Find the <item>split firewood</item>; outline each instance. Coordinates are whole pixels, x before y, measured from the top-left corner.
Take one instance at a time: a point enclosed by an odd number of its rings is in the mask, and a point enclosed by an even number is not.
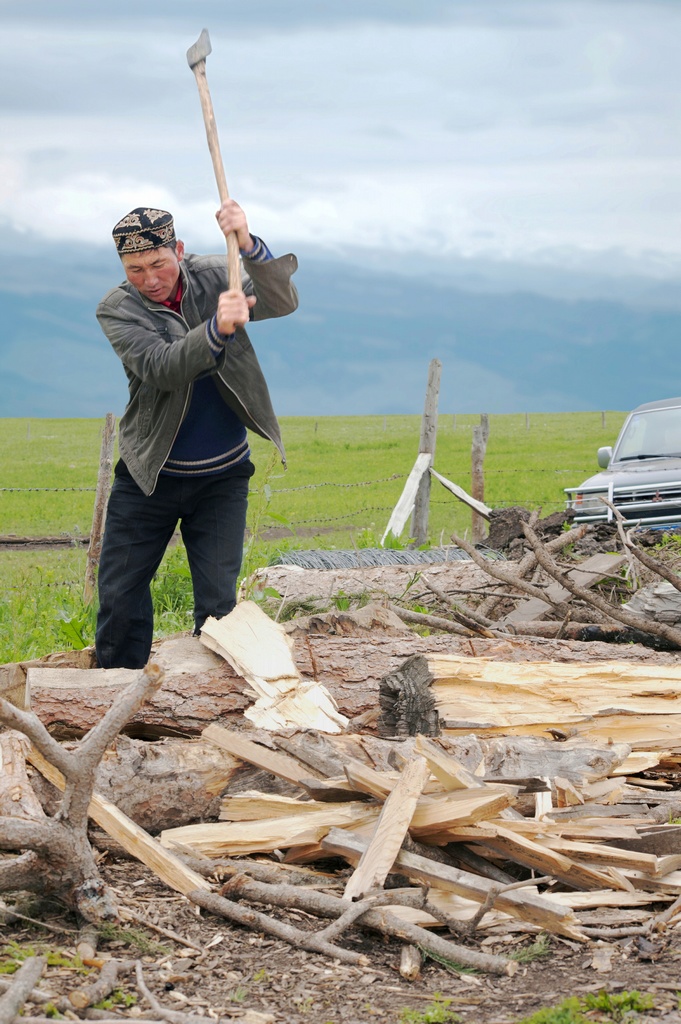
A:
[[[403,851],[395,859],[395,870],[419,882],[460,895],[479,903],[484,902],[494,885],[489,879]],[[522,891],[509,891],[498,896],[495,904],[499,909],[515,918],[536,924],[548,931],[584,941],[575,916],[547,898]],[[366,845],[366,841],[347,831],[332,829],[322,843],[323,848],[329,852],[342,856],[352,863],[357,863]]]
[[[304,811],[284,817],[268,818],[256,821],[203,823],[166,830],[161,833],[160,842],[165,849],[172,851],[176,842],[204,855],[219,858],[307,846],[319,842],[332,826],[349,827],[356,829],[372,829],[378,815],[378,807],[356,802],[347,802],[340,804],[324,804],[320,810]]]
[[[294,758],[269,749],[261,744],[255,742],[244,735],[212,724],[206,728],[202,734],[203,738],[230,754],[257,767],[283,778],[295,785],[301,785],[302,781],[317,773],[309,767],[304,767]]]
[[[430,769],[426,760],[418,756],[406,766],[385,802],[377,820],[374,833],[355,870],[347,883],[344,894],[345,899],[356,899],[372,889],[382,886],[400,849],[415,812],[419,798],[430,775]]]
[[[585,889],[611,888],[625,890],[629,888],[624,878],[612,867],[601,870],[574,860],[564,854],[543,846],[526,837],[512,832],[495,823],[487,822],[484,829],[480,830],[479,845],[487,846],[503,854],[509,859],[521,864],[544,875],[549,875],[572,888]]]
[[[210,617],[202,626],[201,641],[226,659],[256,692],[257,702],[245,711],[246,718],[262,728],[275,729],[293,725],[311,727],[327,732],[340,732],[347,724],[347,719],[338,711],[338,707],[326,688],[317,682],[303,679],[292,657],[292,643],[281,626],[272,620],[253,601],[241,601],[230,614],[219,620]]]

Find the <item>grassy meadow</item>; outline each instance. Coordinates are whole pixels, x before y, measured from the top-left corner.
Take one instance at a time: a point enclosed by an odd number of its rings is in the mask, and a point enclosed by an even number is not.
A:
[[[377,545],[418,453],[420,416],[373,416],[369,417],[293,417],[281,419],[288,460],[287,471],[273,455],[271,446],[255,436],[251,440],[257,471],[252,480],[245,571],[267,563],[277,552],[298,548],[351,548]],[[0,419],[0,536],[61,536],[75,540],[89,535],[103,419]],[[625,413],[593,413],[492,415],[485,464],[485,500],[490,506],[515,505],[542,509],[545,515],[564,505],[563,489],[596,471],[596,448],[614,442]],[[85,549],[74,546],[60,549],[29,551],[0,550],[0,663],[39,656],[52,650],[92,642],[93,610],[82,605],[82,587],[86,557]],[[191,588],[183,550],[180,544],[170,549],[154,583],[158,635],[189,627],[191,623]],[[440,414],[434,468],[457,484],[470,489],[470,453],[473,428],[480,416]],[[431,493],[430,543],[446,545],[453,529],[462,534],[470,527],[470,511],[434,481]]]

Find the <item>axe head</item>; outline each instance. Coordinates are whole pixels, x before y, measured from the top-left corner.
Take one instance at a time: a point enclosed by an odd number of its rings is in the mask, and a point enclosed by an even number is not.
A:
[[[187,58],[189,67],[193,69],[199,62],[204,61],[207,56],[211,53],[211,47],[209,35],[207,29],[203,29],[198,39],[187,51]]]

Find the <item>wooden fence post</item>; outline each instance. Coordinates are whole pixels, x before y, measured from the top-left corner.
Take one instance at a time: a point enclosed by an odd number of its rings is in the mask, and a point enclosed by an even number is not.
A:
[[[474,427],[473,432],[471,455],[471,495],[480,502],[484,502],[484,473],[483,466],[489,432],[489,414],[481,414],[479,426]],[[486,535],[486,520],[477,512],[473,509],[472,516],[471,540],[473,544],[482,542]]]
[[[442,364],[438,359],[432,359],[429,365],[427,389],[419,443],[419,454],[425,453],[431,455],[431,465],[433,465],[436,444],[439,392]],[[411,525],[411,537],[416,547],[426,543],[428,536],[428,527],[430,488],[430,475],[427,471],[422,477],[416,496]]]
[[[95,573],[100,558],[106,509],[111,483],[115,435],[115,417],[113,413],[107,413],[103,430],[92,524],[88,549],[84,589],[84,600],[86,604],[91,604],[94,595]]]

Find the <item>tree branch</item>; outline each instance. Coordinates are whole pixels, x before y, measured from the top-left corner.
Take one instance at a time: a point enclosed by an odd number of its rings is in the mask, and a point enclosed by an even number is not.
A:
[[[566,574],[561,571],[546,550],[532,528],[528,524],[522,523],[523,530],[540,564],[546,573],[574,595],[613,618],[634,628],[663,638],[681,649],[681,631],[651,620],[620,607],[615,607],[598,595],[577,584]]]

